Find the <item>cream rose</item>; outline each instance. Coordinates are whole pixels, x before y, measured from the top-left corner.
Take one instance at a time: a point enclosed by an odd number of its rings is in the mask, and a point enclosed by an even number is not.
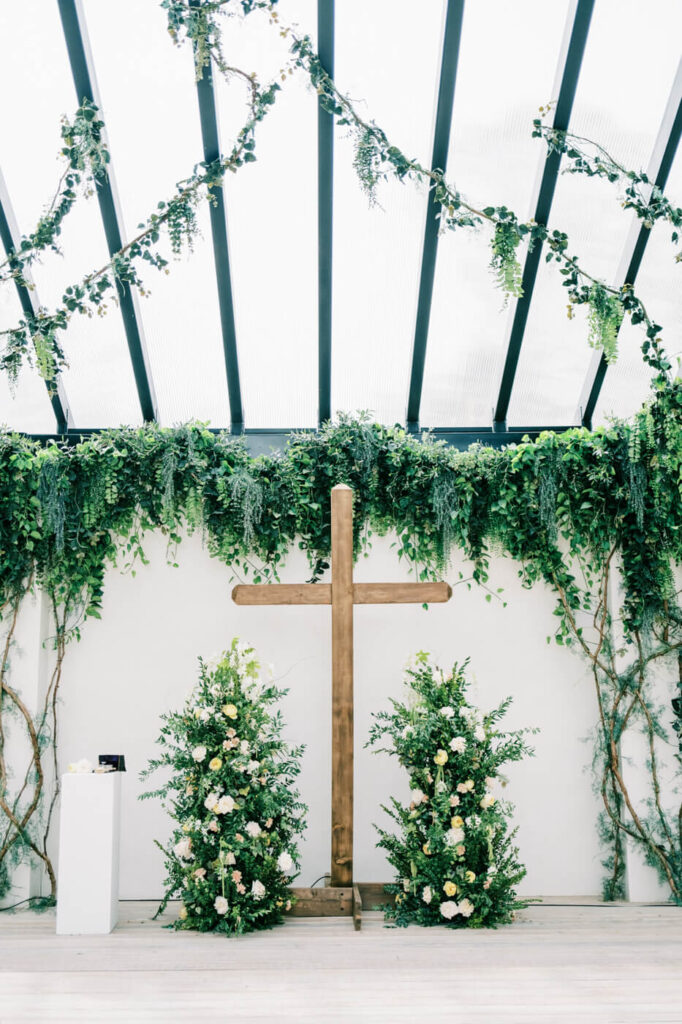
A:
[[[280,871],[287,874],[293,866],[293,860],[287,851],[283,851],[277,859],[277,865]]]
[[[261,881],[256,880],[252,883],[251,892],[255,900],[260,900],[265,896],[266,892],[266,888]]]
[[[466,918],[470,917],[473,912],[475,908],[473,904],[467,899],[463,899],[458,906],[458,911]]]

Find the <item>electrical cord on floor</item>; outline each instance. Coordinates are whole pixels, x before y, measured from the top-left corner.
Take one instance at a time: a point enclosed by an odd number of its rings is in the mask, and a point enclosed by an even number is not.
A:
[[[314,881],[309,887],[309,888],[313,888],[319,882],[326,878],[330,877],[329,873],[325,873]]]

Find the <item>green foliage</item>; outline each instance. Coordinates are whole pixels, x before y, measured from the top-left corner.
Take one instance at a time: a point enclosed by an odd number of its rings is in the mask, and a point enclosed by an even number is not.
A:
[[[165,714],[159,740],[162,752],[141,775],[147,777],[159,768],[170,769],[172,777],[159,790],[144,794],[145,798],[160,797],[177,826],[164,853],[167,872],[166,891],[161,909],[175,896],[183,900],[176,928],[237,934],[281,923],[283,912],[291,906],[290,873],[298,864],[297,839],[304,829],[306,809],[294,787],[303,748],[290,749],[281,739],[282,713],[269,710],[284,694],[270,682],[259,680],[260,666],[253,649],[234,641],[213,665],[200,661],[200,678],[181,711]]]
[[[603,147],[593,141],[570,132],[556,129],[542,123],[541,119],[534,119],[533,124],[533,137],[544,138],[549,153],[556,153],[567,159],[563,172],[601,178],[611,183],[617,183],[625,187],[621,202],[623,209],[633,211],[645,228],[650,229],[659,221],[666,223],[673,228],[671,240],[677,246],[682,225],[682,208],[676,207],[652,181],[644,171],[637,172],[622,165]],[[678,251],[675,257],[676,263],[682,259],[682,254]],[[541,114],[548,113],[550,108],[541,108]]]
[[[597,787],[604,805],[606,831],[621,842],[630,816],[622,786],[617,742],[625,726],[652,730],[654,746],[663,742],[655,728],[671,731],[670,713],[661,716],[646,695],[652,670],[682,649],[682,615],[670,568],[682,562],[682,382],[657,382],[652,399],[630,424],[618,423],[592,432],[579,428],[498,451],[474,445],[467,453],[360,417],[326,425],[319,433],[294,435],[285,453],[251,458],[239,439],[194,424],[171,430],[153,426],[105,431],[71,448],[53,443],[43,446],[21,435],[0,434],[0,612],[7,622],[16,604],[36,581],[50,596],[59,644],[79,635],[84,617],[100,615],[105,572],[114,564],[131,571],[144,560],[144,534],[157,529],[167,538],[170,562],[185,530],[201,529],[209,551],[242,578],[259,582],[276,579],[289,552],[298,545],[306,552],[314,580],[327,570],[330,551],[329,491],[336,483],[346,483],[354,489],[354,547],[356,556],[370,548],[374,534],[396,533],[396,552],[422,581],[442,576],[456,550],[471,562],[471,580],[486,588],[490,584],[490,556],[500,552],[515,559],[523,586],[546,585],[557,596],[555,642],[581,652],[593,672],[601,719],[597,740]],[[678,832],[657,808],[654,818],[640,819],[633,837],[652,853],[677,899]],[[624,596],[621,608],[614,606],[608,585],[612,572],[620,577]],[[615,658],[613,631],[624,633],[623,657]]]
[[[223,54],[220,16],[234,16],[240,13],[245,16],[259,9],[273,10],[278,0],[192,0],[161,0],[160,7],[166,11],[168,31],[175,45],[180,46],[185,41],[189,41],[194,50],[196,77],[198,81],[202,79],[204,71],[210,64],[211,56],[215,59],[219,68],[224,69],[226,64]]]
[[[499,772],[503,765],[531,754],[524,737],[530,730],[503,733],[498,725],[511,703],[511,697],[485,716],[467,702],[466,662],[447,673],[432,666],[426,653],[420,652],[407,672],[405,702],[392,701],[393,711],[375,713],[369,741],[376,749],[396,756],[409,774],[412,800],[407,808],[393,798],[391,808],[384,808],[399,829],[396,835],[379,828],[379,846],[385,850],[398,878],[387,890],[395,894],[395,905],[387,907],[386,918],[403,927],[408,924],[489,927],[511,921],[515,910],[528,904],[516,897],[515,887],[525,874],[513,842],[516,831],[508,829],[514,808],[497,793],[506,780]],[[389,748],[378,747],[388,739]]]
[[[505,307],[510,297],[519,298],[523,296],[522,279],[522,270],[516,253],[521,237],[514,222],[500,221],[495,226],[491,248],[492,252],[490,267],[494,274],[498,286],[505,296]]]
[[[617,357],[617,345],[618,333],[623,317],[623,305],[617,295],[612,295],[601,283],[595,283],[590,287],[588,309],[589,336],[588,341],[591,347],[602,350],[608,363],[614,363]]]

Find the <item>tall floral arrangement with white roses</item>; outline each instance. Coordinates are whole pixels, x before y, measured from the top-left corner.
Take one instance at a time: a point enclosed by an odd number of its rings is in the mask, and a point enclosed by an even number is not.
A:
[[[161,797],[177,825],[168,846],[163,848],[167,870],[166,891],[160,910],[174,897],[183,900],[175,928],[238,933],[273,926],[291,906],[290,882],[299,863],[297,841],[305,826],[306,808],[294,786],[303,748],[290,748],[281,740],[282,716],[271,708],[285,694],[270,681],[261,681],[261,667],[253,650],[234,639],[228,651],[208,665],[199,659],[200,677],[181,710],[164,715],[159,743],[163,749],[160,756],[150,761],[143,778],[162,767],[170,767],[173,775],[165,786],[143,797]]]
[[[467,662],[447,673],[431,665],[428,655],[420,651],[407,673],[408,698],[403,702],[392,701],[393,709],[375,714],[368,745],[395,756],[408,771],[411,790],[409,807],[392,798],[391,807],[384,808],[400,829],[396,835],[379,828],[379,847],[383,847],[398,877],[386,890],[395,895],[395,903],[386,908],[386,918],[400,925],[494,926],[511,921],[515,910],[528,904],[517,897],[515,887],[525,874],[514,843],[515,830],[509,828],[513,807],[499,795],[506,781],[499,771],[503,765],[533,753],[524,739],[529,729],[503,733],[497,726],[511,704],[511,697],[485,716],[466,701],[467,682],[465,672]],[[390,739],[390,747],[380,745]]]

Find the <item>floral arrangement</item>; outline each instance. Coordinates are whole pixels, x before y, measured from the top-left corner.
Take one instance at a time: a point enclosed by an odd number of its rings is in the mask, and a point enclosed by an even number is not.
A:
[[[526,875],[513,842],[516,830],[508,830],[513,807],[499,797],[499,788],[507,782],[500,773],[501,766],[533,753],[523,738],[528,729],[504,733],[496,727],[511,703],[511,697],[485,716],[466,701],[466,663],[447,674],[430,664],[428,655],[421,651],[407,671],[408,700],[404,703],[392,700],[393,710],[375,714],[368,745],[397,757],[409,774],[412,798],[407,808],[393,797],[390,808],[383,808],[401,829],[397,836],[378,828],[381,846],[398,875],[395,883],[386,887],[396,901],[385,909],[386,918],[403,927],[411,923],[457,927],[495,926],[512,920],[515,910],[529,904],[517,898],[514,886]],[[386,736],[393,742],[389,749],[378,745]]]
[[[200,677],[181,711],[161,716],[164,724],[158,741],[164,752],[151,761],[141,777],[147,777],[161,766],[169,766],[173,773],[167,785],[142,797],[161,797],[177,825],[167,848],[162,846],[167,869],[166,892],[159,911],[173,898],[182,897],[182,907],[173,927],[235,934],[276,925],[291,906],[290,882],[299,863],[297,841],[304,828],[306,808],[294,787],[303,748],[289,748],[281,739],[282,717],[270,708],[285,694],[270,681],[260,681],[260,665],[253,650],[234,639],[228,651],[208,664],[199,659]]]

